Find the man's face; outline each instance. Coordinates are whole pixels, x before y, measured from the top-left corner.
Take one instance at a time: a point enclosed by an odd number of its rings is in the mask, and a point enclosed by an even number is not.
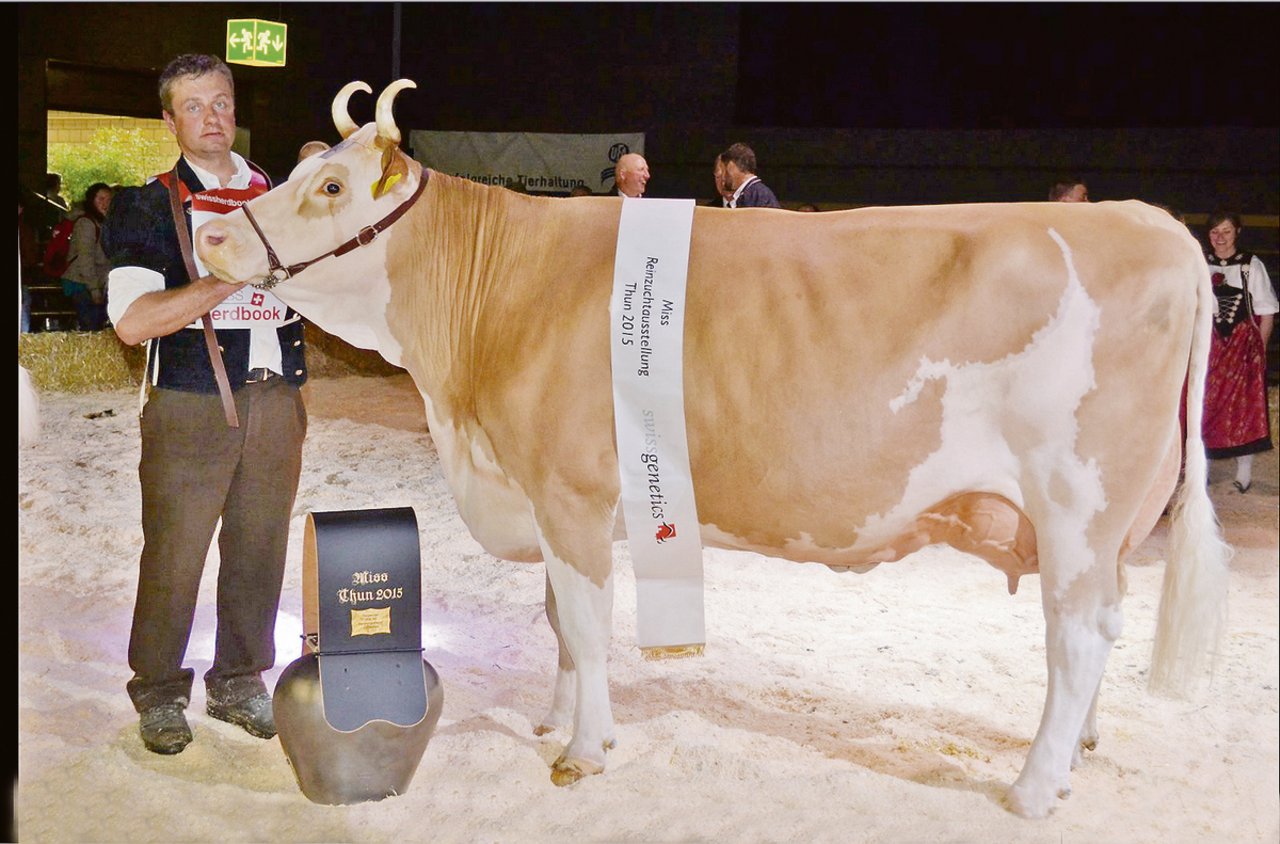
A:
[[[650,176],[646,161],[638,155],[628,154],[619,162],[617,183],[621,192],[628,196],[635,197],[642,196]]]
[[[235,112],[234,97],[230,84],[221,73],[210,72],[197,77],[184,77],[176,80],[171,89],[172,112],[164,111],[163,116],[167,127],[174,135],[181,149],[197,158],[210,158],[224,156],[229,152],[235,137]]]
[[[714,172],[713,174],[717,192],[723,197],[727,198],[731,197],[734,191],[733,187],[728,183],[726,171],[724,164],[718,157],[715,162]]]
[[[746,177],[734,162],[730,161],[723,164],[723,173],[722,192],[731,195],[736,191],[737,187]]]

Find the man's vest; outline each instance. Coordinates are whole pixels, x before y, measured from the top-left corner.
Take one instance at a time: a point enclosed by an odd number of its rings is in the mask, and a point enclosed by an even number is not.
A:
[[[170,206],[169,187],[170,173],[161,174],[141,188],[126,188],[116,195],[103,232],[104,247],[114,266],[141,266],[163,274],[166,290],[187,285],[189,281]],[[274,325],[280,345],[283,377],[298,386],[307,380],[302,320],[291,308],[247,285],[213,310],[216,334],[233,391],[245,385],[249,369],[250,325]],[[218,388],[205,343],[198,323],[152,341],[147,363],[147,377],[156,386],[183,391],[217,394]],[[192,231],[193,206],[207,210],[221,207],[228,211],[272,188],[268,177],[255,165],[249,165],[253,172],[249,189],[236,191],[220,190],[206,191],[184,158],[178,161],[179,191],[187,217],[188,231]]]

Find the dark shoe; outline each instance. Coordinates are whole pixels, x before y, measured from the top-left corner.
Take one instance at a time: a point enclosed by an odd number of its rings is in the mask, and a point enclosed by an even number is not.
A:
[[[1237,480],[1232,482],[1234,487],[1241,494],[1247,493],[1251,486],[1251,482],[1247,484],[1243,484]]]
[[[184,708],[181,704],[169,703],[150,708],[140,714],[140,732],[143,742],[147,749],[155,753],[169,755],[180,753],[194,738],[184,714]]]
[[[241,727],[251,735],[268,740],[276,735],[276,727],[274,722],[271,696],[264,692],[237,703],[225,704],[210,699],[207,703],[207,712],[209,716]]]

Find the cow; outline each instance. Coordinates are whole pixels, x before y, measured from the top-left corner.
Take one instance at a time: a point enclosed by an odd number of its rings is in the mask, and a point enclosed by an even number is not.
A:
[[[1011,593],[1024,575],[1039,574],[1046,628],[1047,698],[1024,768],[1007,793],[1009,809],[1025,817],[1045,817],[1069,791],[1069,771],[1098,740],[1094,711],[1106,658],[1122,627],[1123,559],[1156,525],[1182,474],[1151,670],[1153,689],[1180,693],[1195,687],[1209,665],[1224,622],[1228,556],[1208,498],[1199,419],[1213,303],[1206,267],[1193,237],[1163,210],[1127,200],[1092,204],[1025,203],[866,208],[814,215],[775,209],[693,210],[684,330],[684,402],[690,463],[703,544],[860,571],[941,542],[977,556],[1004,573]],[[284,184],[196,232],[198,254],[219,279],[268,287],[318,326],[407,370],[419,389],[447,483],[468,529],[490,554],[512,561],[546,561],[546,614],[559,643],[559,661],[550,710],[535,732],[572,724],[572,736],[550,774],[558,786],[601,772],[615,739],[606,668],[612,614],[612,543],[622,537],[610,367],[610,299],[622,198],[567,199],[519,194],[430,170],[403,153],[392,110],[395,96],[415,83],[398,79],[377,97],[374,121],[359,127],[348,115],[348,101],[365,83],[344,86],[331,108],[341,144],[299,164]],[[1178,418],[1184,380],[1189,393],[1185,439]]]

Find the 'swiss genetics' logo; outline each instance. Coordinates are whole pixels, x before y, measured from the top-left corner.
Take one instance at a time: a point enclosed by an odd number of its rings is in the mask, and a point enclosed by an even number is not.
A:
[[[669,539],[676,537],[676,529],[674,524],[663,522],[655,533],[655,537],[658,543],[662,543]]]
[[[620,142],[612,144],[608,152],[608,157],[613,166],[601,170],[600,179],[601,186],[605,185],[606,182],[614,179],[616,174],[616,164],[619,159],[630,151],[629,146],[625,143]]]

